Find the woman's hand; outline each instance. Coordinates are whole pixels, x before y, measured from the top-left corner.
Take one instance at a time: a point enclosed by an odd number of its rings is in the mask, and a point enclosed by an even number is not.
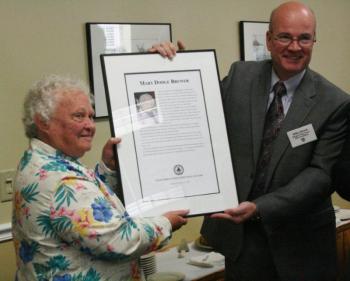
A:
[[[171,211],[164,214],[162,215],[164,216],[169,220],[172,226],[172,231],[174,231],[180,228],[187,223],[188,219],[184,217],[189,213],[189,210],[177,210],[175,211]]]
[[[102,160],[107,167],[111,170],[115,171],[116,170],[118,166],[117,161],[114,154],[115,145],[119,144],[121,141],[121,139],[119,138],[110,138],[106,143],[103,149],[102,154]]]

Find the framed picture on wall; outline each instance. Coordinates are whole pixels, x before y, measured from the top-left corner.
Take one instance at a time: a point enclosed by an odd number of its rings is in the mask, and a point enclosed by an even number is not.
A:
[[[269,27],[269,22],[247,21],[240,21],[239,25],[240,37],[240,48],[241,60],[248,61],[259,61],[271,58],[270,57],[270,54],[267,48],[266,43],[266,33]]]
[[[159,42],[172,40],[171,27],[171,23],[110,23],[96,22],[94,23],[86,23],[86,32],[88,55],[90,89],[94,96],[95,100],[95,117],[107,117],[108,115],[104,85],[103,81],[100,57],[101,54],[110,54],[114,53],[118,54],[123,53],[143,53],[154,44]]]

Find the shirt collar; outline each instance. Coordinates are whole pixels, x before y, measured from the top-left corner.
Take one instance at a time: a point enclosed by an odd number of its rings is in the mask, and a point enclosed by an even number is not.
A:
[[[304,76],[306,69],[303,70],[303,71],[293,76],[287,80],[283,81],[284,84],[287,90],[287,94],[288,93],[294,92],[296,88],[297,88],[301,81]],[[280,80],[275,72],[273,68],[272,69],[271,83],[270,92],[274,91],[273,90],[273,86]]]
[[[76,158],[66,155],[62,152],[61,151],[56,149],[48,144],[36,138],[32,138],[30,141],[30,145],[33,150],[36,150],[41,152],[52,157],[61,158],[80,164],[80,161]]]

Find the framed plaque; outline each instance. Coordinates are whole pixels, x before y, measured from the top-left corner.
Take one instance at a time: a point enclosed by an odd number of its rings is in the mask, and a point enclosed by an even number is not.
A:
[[[107,117],[107,107],[100,60],[100,54],[122,53],[145,52],[155,43],[166,41],[171,41],[171,23],[100,23],[86,23],[86,33],[88,52],[89,71],[90,83],[90,91],[94,94],[95,102],[95,117]]]
[[[125,206],[130,214],[146,216],[158,215],[170,210],[183,209],[190,209],[190,216],[219,212],[238,205],[235,182],[228,141],[221,97],[215,50],[181,51],[171,60],[162,57],[158,54],[126,54],[102,55],[101,59],[112,135],[121,137],[122,141],[117,150]]]

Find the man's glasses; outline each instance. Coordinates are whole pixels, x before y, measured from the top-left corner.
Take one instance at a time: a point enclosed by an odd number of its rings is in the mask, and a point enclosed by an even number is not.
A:
[[[316,41],[314,37],[315,36],[313,36],[309,34],[303,34],[297,37],[294,37],[287,33],[287,34],[282,33],[272,37],[275,39],[274,40],[278,41],[281,45],[288,46],[294,41],[297,41],[298,45],[302,47],[309,47]]]

